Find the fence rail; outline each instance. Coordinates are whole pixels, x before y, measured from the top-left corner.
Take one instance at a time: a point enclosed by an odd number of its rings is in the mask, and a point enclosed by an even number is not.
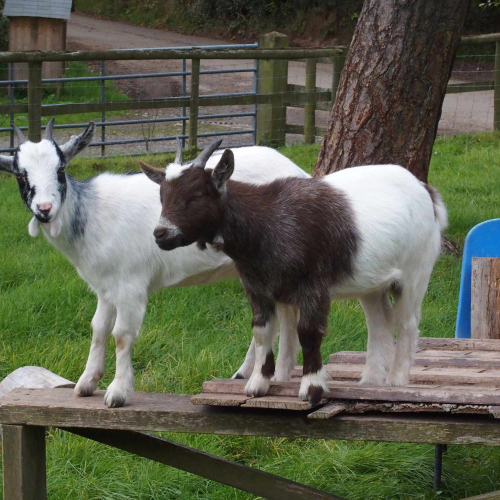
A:
[[[143,143],[146,139],[106,140],[106,127],[137,124],[178,122],[182,123],[182,141],[188,140],[189,147],[194,148],[198,146],[198,137],[253,134],[253,142],[275,146],[283,145],[287,133],[304,135],[304,143],[314,143],[316,136],[324,134],[325,128],[316,126],[316,110],[330,110],[335,99],[346,54],[347,47],[311,48],[289,48],[287,36],[274,33],[262,36],[260,44],[222,46],[63,52],[0,52],[0,64],[28,63],[28,79],[18,80],[12,78],[0,81],[0,87],[27,84],[28,103],[15,103],[12,91],[10,103],[0,105],[0,114],[11,114],[11,127],[1,127],[0,132],[11,131],[11,147],[2,151],[13,151],[13,118],[15,114],[27,113],[28,119],[28,136],[33,141],[41,140],[41,117],[83,113],[101,113],[101,120],[96,123],[101,129],[101,141],[92,144],[101,147],[101,155],[105,155],[105,147],[109,145]],[[106,81],[167,77],[182,77],[182,95],[177,97],[109,102],[106,98]],[[447,88],[447,94],[494,90],[494,130],[500,130],[500,33],[461,38],[462,45],[489,43],[496,43],[493,80],[470,83],[450,83]],[[99,102],[42,104],[42,84],[62,84],[77,81],[100,82],[101,94]],[[254,73],[253,91],[200,95],[200,75],[225,74],[230,73]],[[182,71],[117,75],[106,74],[106,61],[141,60],[166,60],[182,60]],[[95,76],[42,79],[42,64],[54,61],[66,62],[77,61],[100,61],[100,73]],[[198,121],[226,117],[252,117],[253,127],[219,132],[198,132]],[[107,121],[106,112],[151,110],[182,109],[182,116]],[[201,60],[253,60],[256,64],[251,68],[216,69],[201,69]],[[288,85],[288,62],[295,60],[305,61],[305,85]],[[317,64],[325,61],[333,66],[331,87],[317,87]],[[208,106],[253,106],[253,111],[199,114],[199,108]],[[287,123],[286,107],[304,107],[303,125]],[[56,125],[59,129],[84,127],[84,123]],[[173,134],[147,139],[151,142],[173,139]],[[191,70],[187,70],[187,60],[191,61]],[[187,77],[192,78],[188,90]]]

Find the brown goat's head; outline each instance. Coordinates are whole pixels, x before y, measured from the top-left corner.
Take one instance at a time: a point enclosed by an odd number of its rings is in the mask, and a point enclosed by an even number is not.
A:
[[[220,139],[209,146],[190,164],[182,165],[178,154],[179,161],[167,167],[166,171],[149,166],[141,162],[142,169],[149,178],[160,185],[160,195],[162,206],[161,217],[154,231],[156,242],[162,250],[171,250],[197,242],[201,244],[212,242],[217,232],[220,221],[222,208],[221,200],[225,193],[226,183],[234,169],[234,157],[232,151],[225,150],[214,170],[205,170],[205,165],[212,154],[220,144]]]

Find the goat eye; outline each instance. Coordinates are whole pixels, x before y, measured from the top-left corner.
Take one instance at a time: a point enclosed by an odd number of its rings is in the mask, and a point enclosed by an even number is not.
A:
[[[62,174],[65,173],[65,167],[60,167],[57,172],[58,174]]]

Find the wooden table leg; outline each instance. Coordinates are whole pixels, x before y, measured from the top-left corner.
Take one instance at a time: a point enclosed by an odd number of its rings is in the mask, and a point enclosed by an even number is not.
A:
[[[14,425],[4,425],[2,449],[3,457],[3,499],[8,500],[46,500],[46,465],[45,442],[45,427]]]

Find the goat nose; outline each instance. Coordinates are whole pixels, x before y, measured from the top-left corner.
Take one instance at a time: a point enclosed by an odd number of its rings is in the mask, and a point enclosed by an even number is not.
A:
[[[50,212],[53,206],[51,203],[43,203],[38,205],[37,206],[37,207],[40,212],[44,212],[46,213]]]
[[[167,229],[162,227],[158,227],[154,230],[153,234],[156,239],[162,239],[167,233]]]

